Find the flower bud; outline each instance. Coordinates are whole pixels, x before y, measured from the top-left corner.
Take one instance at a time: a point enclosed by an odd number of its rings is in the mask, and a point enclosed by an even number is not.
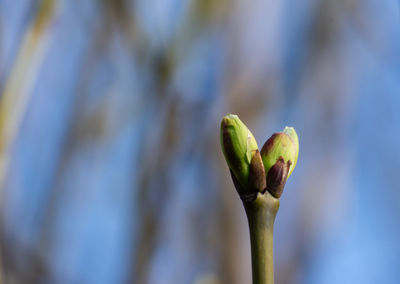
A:
[[[236,189],[243,199],[243,195],[264,190],[266,185],[264,168],[255,138],[250,131],[240,119],[237,115],[229,114],[222,119],[220,137],[222,150],[228,165],[229,166]]]
[[[287,127],[287,125],[284,129],[283,133],[287,134],[292,140],[294,144],[295,150],[296,155],[292,165],[289,171],[288,178],[289,178],[297,163],[299,148],[299,142],[297,134],[294,128],[292,127]]]
[[[292,172],[297,162],[299,147],[298,138],[294,129],[290,127],[286,127],[283,132],[273,134],[265,143],[261,151],[261,155],[265,170],[266,176],[266,185],[267,189],[274,197],[279,198],[283,191],[287,179]]]

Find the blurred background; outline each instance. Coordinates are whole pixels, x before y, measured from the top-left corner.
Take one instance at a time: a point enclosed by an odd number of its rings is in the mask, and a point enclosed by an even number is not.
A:
[[[260,147],[269,136],[287,125],[295,127],[300,138],[300,154],[296,169],[286,185],[276,222],[274,247],[276,283],[398,283],[400,276],[400,188],[398,179],[400,164],[400,6],[399,0],[253,0],[96,0],[0,0],[0,195],[1,283],[96,283],[181,284],[251,283],[249,235],[244,211],[234,188],[219,145],[219,128],[222,117],[228,113],[237,113],[253,132]]]

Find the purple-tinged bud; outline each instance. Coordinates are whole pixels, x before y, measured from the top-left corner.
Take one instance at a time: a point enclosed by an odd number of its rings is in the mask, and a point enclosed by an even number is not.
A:
[[[231,173],[234,184],[239,194],[243,200],[249,200],[256,196],[257,192],[264,192],[266,184],[264,167],[262,161],[262,159],[255,139],[250,131],[237,115],[229,114],[224,117],[221,123],[221,128],[220,137],[222,150]]]
[[[266,142],[261,150],[261,154],[266,174],[266,185],[267,189],[274,197],[279,198],[283,191],[287,178],[289,177],[295,166],[297,161],[299,145],[297,135],[293,128],[286,127],[283,132],[273,134]]]

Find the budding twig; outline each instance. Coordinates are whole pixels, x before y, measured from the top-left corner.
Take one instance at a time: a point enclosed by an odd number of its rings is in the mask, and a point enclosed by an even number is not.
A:
[[[299,146],[297,134],[293,128],[287,126],[283,132],[273,134],[265,143],[260,153],[254,136],[237,115],[229,114],[223,118],[221,125],[221,147],[230,170],[231,176],[235,187],[244,205],[249,224],[251,248],[253,284],[274,284],[273,265],[273,229],[275,218],[279,208],[280,200],[285,185],[297,162]]]

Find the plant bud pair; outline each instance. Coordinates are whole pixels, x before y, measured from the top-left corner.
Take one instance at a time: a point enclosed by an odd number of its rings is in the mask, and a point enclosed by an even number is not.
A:
[[[230,170],[234,184],[239,194],[243,201],[251,201],[255,199],[258,192],[264,193],[266,189],[276,198],[280,197],[287,179],[293,170],[297,162],[298,150],[298,139],[294,128],[286,127],[282,133],[277,133],[271,136],[264,145],[260,153],[255,139],[250,131],[239,118],[237,115],[229,114],[223,118],[221,125],[221,135],[220,135],[222,150]]]

